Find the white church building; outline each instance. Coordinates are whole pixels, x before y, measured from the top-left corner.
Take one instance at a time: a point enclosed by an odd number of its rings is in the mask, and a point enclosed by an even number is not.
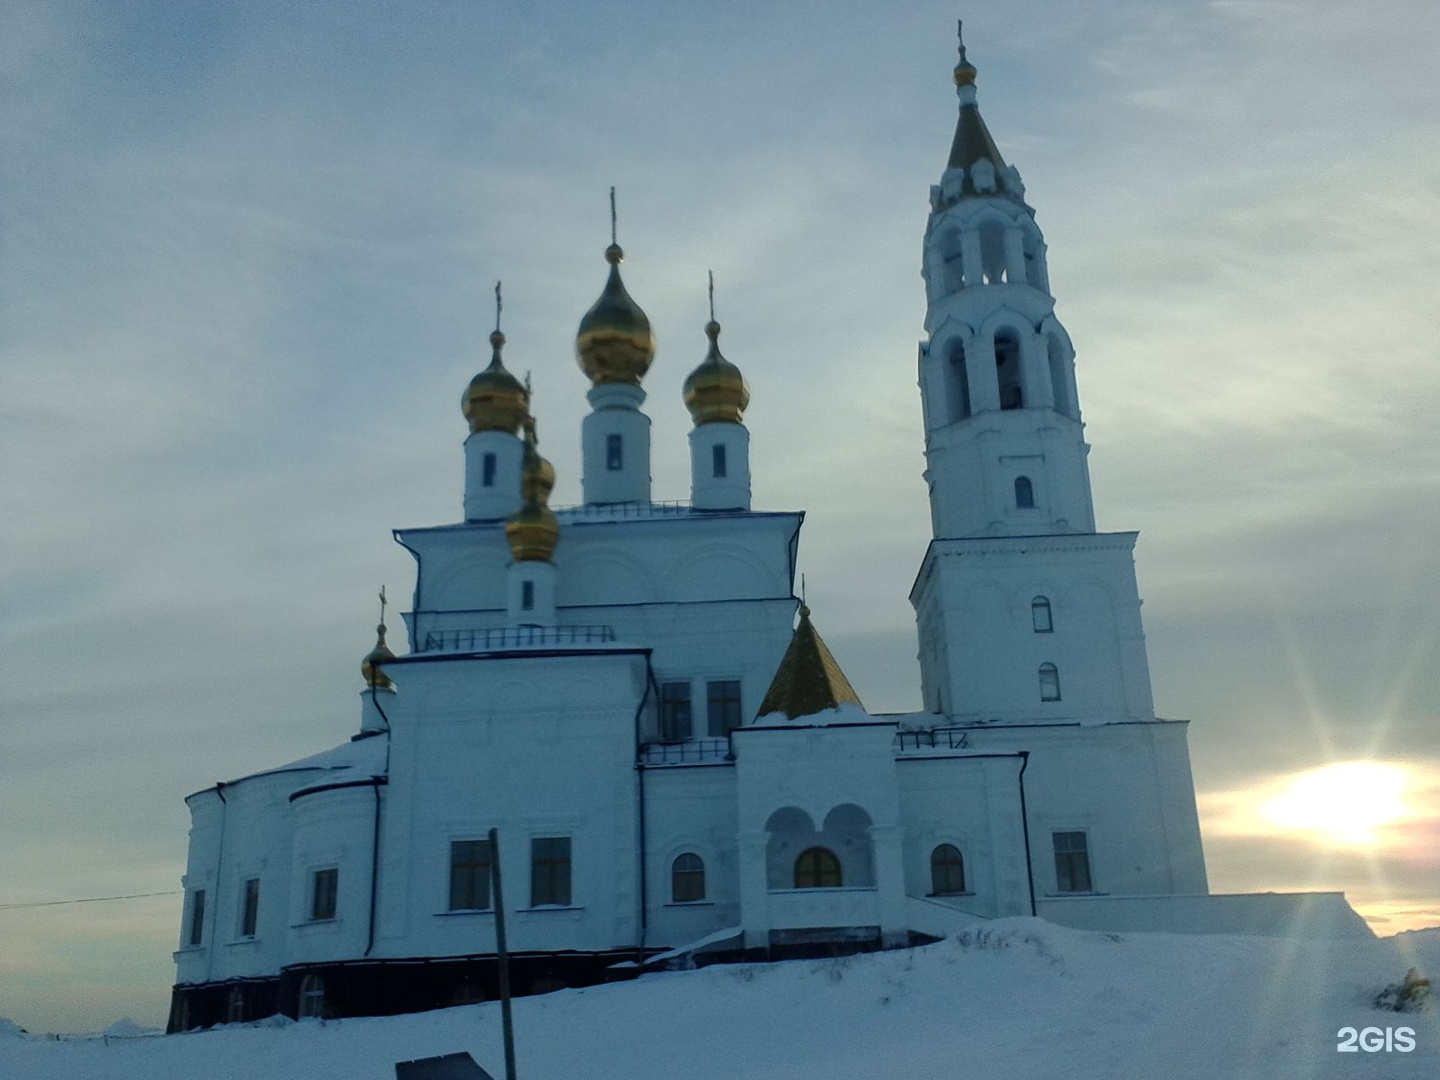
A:
[[[1320,919],[1336,933],[1368,933],[1338,894],[1209,896],[1184,724],[1154,714],[1130,532],[1096,532],[1071,340],[1054,313],[1043,239],[1016,168],[1005,163],[976,107],[975,70],[960,49],[959,118],[946,167],[931,192],[921,271],[929,299],[919,377],[933,535],[909,596],[916,612],[923,712],[867,713],[795,593],[801,512],[751,508],[747,381],[721,354],[712,318],[709,354],[685,382],[693,486],[688,504],[653,502],[644,378],[656,351],[648,319],[621,283],[621,248],[607,248],[608,281],[578,329],[577,352],[592,409],[582,422],[583,505],[550,509],[554,470],[539,456],[530,389],[505,369],[498,328],[491,363],[467,387],[463,521],[395,532],[418,567],[403,656],[380,642],[365,659],[359,734],[340,748],[190,795],[192,822],[170,1030],[268,1016],[378,1015],[476,1001],[496,994],[496,917],[488,831],[498,829],[512,982],[518,994],[628,977],[660,962],[811,955],[930,941],[976,920],[1027,914],[1082,928],[1280,931]]]

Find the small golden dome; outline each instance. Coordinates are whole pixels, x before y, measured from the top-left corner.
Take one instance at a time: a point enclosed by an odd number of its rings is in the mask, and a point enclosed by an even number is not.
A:
[[[518,434],[529,413],[529,394],[524,385],[503,366],[501,351],[506,339],[498,329],[490,337],[493,353],[490,365],[472,379],[462,399],[462,409],[472,432],[497,431]]]
[[[711,343],[706,358],[686,379],[683,389],[683,400],[696,426],[717,422],[741,423],[750,398],[748,386],[739,368],[723,357],[718,348],[719,324],[712,318],[704,329]]]
[[[548,507],[532,502],[527,502],[506,521],[506,538],[515,561],[550,561],[559,538],[559,524],[555,514]]]
[[[533,419],[526,423],[525,445],[522,463],[522,497],[525,502],[534,502],[540,505],[547,505],[555,480],[555,471],[550,462],[538,454],[538,440]]]
[[[515,561],[550,561],[559,538],[559,521],[547,505],[555,478],[553,466],[539,454],[534,422],[530,419],[525,426],[525,450],[522,467],[522,483],[523,505],[507,519],[506,538]]]
[[[618,244],[613,243],[606,249],[605,256],[610,268],[608,279],[600,297],[581,320],[576,341],[577,360],[592,384],[618,383],[638,386],[652,363],[656,345],[648,318],[626,291],[618,270],[624,254]]]
[[[363,658],[361,670],[367,689],[393,689],[393,681],[384,671],[382,665],[387,661],[395,659],[395,655],[387,646],[385,636],[387,628],[383,622],[377,626],[377,643],[370,653]]]

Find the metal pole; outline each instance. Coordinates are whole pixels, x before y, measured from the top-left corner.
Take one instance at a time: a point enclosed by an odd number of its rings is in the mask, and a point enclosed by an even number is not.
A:
[[[502,888],[498,829],[491,828],[488,835],[491,852],[491,861],[495,916],[498,978],[501,1007],[506,1080],[516,1080],[516,1071],[508,956],[505,927],[505,911]]]

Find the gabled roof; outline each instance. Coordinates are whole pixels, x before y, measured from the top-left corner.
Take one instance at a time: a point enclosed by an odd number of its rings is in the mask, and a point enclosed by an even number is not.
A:
[[[846,702],[864,709],[858,696],[811,622],[809,607],[802,605],[799,612],[799,621],[786,652],[758,711],[758,717],[780,712],[792,720],[837,708]]]

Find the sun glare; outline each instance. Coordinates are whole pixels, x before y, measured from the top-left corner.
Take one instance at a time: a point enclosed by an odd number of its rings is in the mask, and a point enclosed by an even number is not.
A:
[[[1403,798],[1407,785],[1407,774],[1399,767],[1371,762],[1349,762],[1334,764],[1300,774],[1292,779],[1281,793],[1260,805],[1260,814],[1287,829],[1319,833],[1331,843],[1352,846],[1371,846],[1377,841],[1377,828],[1406,818],[1410,812]]]

